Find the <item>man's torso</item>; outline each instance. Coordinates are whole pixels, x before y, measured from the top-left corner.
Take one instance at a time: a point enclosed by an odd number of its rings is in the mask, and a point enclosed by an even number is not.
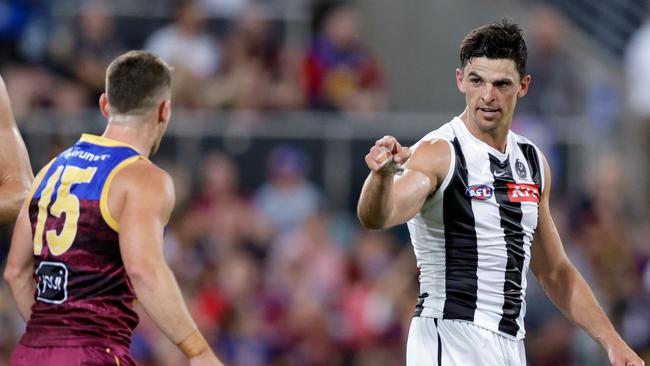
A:
[[[109,185],[115,173],[125,166],[141,158],[134,149],[112,140],[84,134],[78,142],[53,160],[37,177],[29,203],[29,215],[34,236],[34,276],[37,286],[31,317],[21,343],[30,346],[103,346],[116,345],[129,347],[132,330],[137,326],[138,318],[133,308],[135,296],[122,262],[119,247],[118,224],[109,214],[107,201]]]
[[[450,144],[451,162],[448,174],[436,193],[429,197],[418,214],[408,224],[420,272],[421,294],[416,315],[464,320],[512,338],[522,339],[525,334],[523,327],[525,304],[526,275],[530,261],[530,249],[538,217],[538,207],[543,184],[543,168],[541,154],[528,140],[510,132],[505,153],[500,152],[474,137],[459,118],[455,119],[428,135],[424,139],[444,139]]]

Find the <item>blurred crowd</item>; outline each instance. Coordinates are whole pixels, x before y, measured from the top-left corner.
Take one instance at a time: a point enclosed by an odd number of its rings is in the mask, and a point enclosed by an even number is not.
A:
[[[76,17],[54,17],[46,10],[53,5],[44,0],[13,0],[3,2],[3,17],[0,21],[0,68],[15,103],[14,109],[19,118],[28,114],[33,107],[51,107],[70,112],[96,105],[98,96],[103,90],[105,68],[113,58],[131,48],[142,48],[160,55],[175,68],[174,105],[184,108],[212,108],[226,110],[249,110],[263,112],[279,110],[309,109],[367,114],[385,110],[387,105],[381,68],[360,39],[361,25],[360,16],[353,6],[342,1],[323,1],[314,6],[310,22],[312,34],[305,42],[291,41],[287,35],[287,28],[264,3],[243,2],[239,11],[228,17],[210,17],[210,0],[183,0],[175,2],[170,20],[162,19],[153,30],[134,24],[124,27],[128,32],[118,30],[117,21],[108,1],[96,0],[83,1]]]
[[[273,147],[268,155],[258,160],[266,176],[261,184],[246,190],[247,171],[227,152],[206,146],[203,161],[192,166],[165,165],[176,181],[177,205],[165,236],[165,253],[200,328],[228,365],[403,365],[408,327],[418,294],[417,269],[410,245],[401,232],[362,230],[351,211],[331,209],[322,183],[309,174],[314,158],[295,144],[287,143]],[[70,113],[94,107],[104,86],[103,73],[110,59],[130,48],[145,48],[162,56],[175,67],[174,102],[177,107],[198,110],[247,111],[241,122],[255,122],[255,116],[290,110],[336,111],[357,116],[371,116],[390,108],[385,72],[361,39],[361,15],[349,2],[322,1],[312,5],[307,38],[298,40],[288,37],[287,27],[264,2],[202,0],[177,2],[169,16],[123,30],[108,1],[84,0],[75,17],[55,17],[47,0],[0,0],[0,73],[6,80],[18,121],[43,108]],[[538,143],[546,153],[554,170],[553,214],[570,257],[593,288],[599,300],[629,344],[650,362],[650,222],[643,206],[631,198],[624,178],[632,174],[624,156],[604,150],[590,156],[580,187],[566,185],[567,150],[556,141],[563,128],[555,121],[558,116],[580,116],[593,122],[584,132],[600,140],[615,132],[624,96],[606,83],[588,83],[566,44],[564,19],[555,9],[541,6],[531,10],[526,28],[529,46],[528,71],[534,76],[529,95],[521,101],[513,128]],[[527,351],[530,366],[607,365],[605,353],[586,335],[571,325],[549,302],[531,276],[527,301]],[[182,356],[160,333],[142,310],[140,326],[136,329],[132,350],[140,366],[182,365]],[[0,287],[0,366],[5,364],[24,326],[3,283]],[[0,264],[6,255],[10,229],[0,231]],[[650,51],[650,42],[639,36],[630,49]],[[215,10],[228,13],[228,17],[214,17]],[[647,77],[650,72],[634,71],[633,75]],[[639,31],[647,40],[648,26]],[[648,64],[628,62],[638,68]]]

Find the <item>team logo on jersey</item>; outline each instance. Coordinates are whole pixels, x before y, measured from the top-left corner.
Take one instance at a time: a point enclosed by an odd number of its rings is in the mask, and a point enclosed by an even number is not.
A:
[[[480,200],[485,200],[490,199],[493,195],[493,188],[487,185],[473,185],[468,187],[465,194],[471,198],[474,198]]]
[[[37,281],[37,300],[42,301],[47,303],[60,304],[66,301],[67,295],[68,270],[65,264],[57,262],[42,261],[36,271]]]
[[[515,165],[515,169],[518,175],[521,179],[525,179],[527,175],[526,167],[525,164],[518,159],[517,158]]]
[[[507,183],[508,191],[508,197],[511,202],[532,202],[539,203],[540,197],[539,186],[535,184],[519,183]]]

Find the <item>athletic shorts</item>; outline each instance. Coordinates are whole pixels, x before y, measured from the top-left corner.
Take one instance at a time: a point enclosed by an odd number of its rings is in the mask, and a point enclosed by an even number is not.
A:
[[[136,366],[136,364],[128,352],[121,352],[116,349],[91,346],[65,347],[33,347],[17,344],[10,361],[9,366],[34,366],[38,365],[57,366]]]
[[[523,340],[518,341],[498,334],[494,332],[465,321],[420,317],[412,318],[407,343],[406,366],[526,366],[526,358]]]

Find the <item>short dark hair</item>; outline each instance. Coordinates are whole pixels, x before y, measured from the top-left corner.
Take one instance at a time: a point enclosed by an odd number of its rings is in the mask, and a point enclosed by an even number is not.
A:
[[[519,26],[506,18],[501,21],[479,27],[468,34],[461,43],[460,48],[460,56],[461,68],[464,68],[469,61],[475,57],[486,57],[492,59],[508,59],[513,60],[515,64],[520,77],[524,77],[527,58],[527,49],[522,30]]]
[[[119,56],[111,62],[107,69],[106,76],[106,93],[109,105],[113,108],[116,113],[126,114],[143,112],[142,110],[155,107],[163,94],[171,92],[171,81],[173,69],[161,58],[151,53],[135,49]]]

